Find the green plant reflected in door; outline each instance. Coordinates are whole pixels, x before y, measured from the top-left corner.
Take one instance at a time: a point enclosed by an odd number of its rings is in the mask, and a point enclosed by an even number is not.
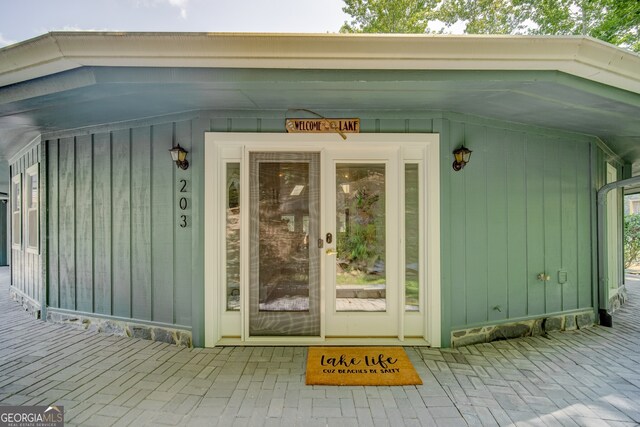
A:
[[[385,210],[385,164],[339,163],[336,166],[336,228],[337,238],[336,279],[336,311],[386,311],[386,303]]]

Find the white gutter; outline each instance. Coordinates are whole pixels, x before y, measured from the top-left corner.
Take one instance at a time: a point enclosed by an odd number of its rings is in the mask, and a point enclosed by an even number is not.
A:
[[[270,34],[248,33],[126,33],[104,32],[54,32],[0,49],[0,87],[84,66],[267,68],[320,69],[392,69],[415,70],[555,70],[640,94],[640,56],[592,38],[544,36],[482,36],[360,34]]]

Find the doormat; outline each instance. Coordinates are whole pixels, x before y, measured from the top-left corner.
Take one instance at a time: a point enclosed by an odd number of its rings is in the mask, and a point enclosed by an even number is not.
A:
[[[306,385],[353,385],[372,386],[411,385],[422,384],[422,381],[402,347],[309,347],[306,372]]]

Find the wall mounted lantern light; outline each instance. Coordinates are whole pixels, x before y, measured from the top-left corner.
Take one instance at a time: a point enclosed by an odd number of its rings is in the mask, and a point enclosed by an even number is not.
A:
[[[182,148],[178,143],[176,146],[169,150],[173,160],[179,168],[184,170],[188,169],[189,163],[186,158],[188,152]]]
[[[472,151],[468,149],[463,145],[455,150],[453,152],[455,159],[452,166],[454,171],[458,171],[464,168],[464,167],[469,161]]]

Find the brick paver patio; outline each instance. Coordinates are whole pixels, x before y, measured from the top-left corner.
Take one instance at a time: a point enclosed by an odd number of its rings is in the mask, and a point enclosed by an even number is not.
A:
[[[205,349],[188,349],[155,342],[105,335],[35,320],[8,298],[8,269],[0,272],[0,405],[61,404],[65,407],[67,425],[105,426],[110,425],[215,425],[226,426],[261,425],[347,426],[420,425],[435,426],[482,425],[637,426],[640,422],[640,282],[635,278],[631,286],[631,300],[615,317],[615,327],[553,333],[546,337],[532,337],[446,350],[423,348],[405,348],[425,384],[421,386],[387,387],[321,387],[304,385],[305,347],[241,347]]]

